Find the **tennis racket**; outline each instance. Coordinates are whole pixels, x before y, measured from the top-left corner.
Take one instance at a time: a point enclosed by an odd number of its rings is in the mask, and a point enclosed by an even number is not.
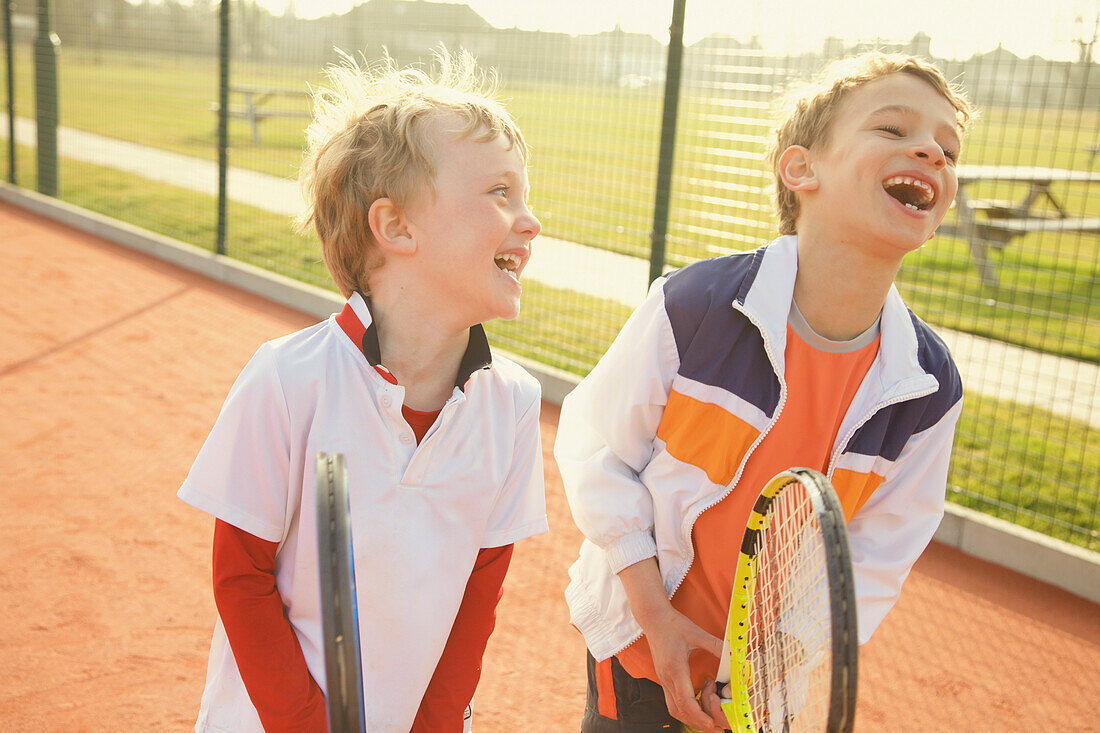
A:
[[[365,733],[365,720],[353,548],[345,462],[342,454],[329,455],[318,453],[316,472],[316,500],[322,621],[326,675],[327,707],[330,733]]]
[[[717,682],[730,728],[737,733],[783,733],[802,731],[847,733],[852,730],[857,688],[857,642],[854,585],[844,515],[829,481],[820,472],[795,467],[774,477],[760,493],[748,523],[738,561],[723,652]]]

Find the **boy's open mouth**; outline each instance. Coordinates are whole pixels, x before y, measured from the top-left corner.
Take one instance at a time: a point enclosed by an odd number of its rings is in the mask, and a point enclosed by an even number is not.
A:
[[[514,275],[518,275],[518,271],[521,263],[520,257],[514,254],[507,253],[494,256],[494,261],[498,268]]]
[[[931,207],[935,199],[935,192],[931,185],[922,180],[909,176],[894,176],[883,182],[883,188],[891,196],[907,207],[912,209],[924,211]]]

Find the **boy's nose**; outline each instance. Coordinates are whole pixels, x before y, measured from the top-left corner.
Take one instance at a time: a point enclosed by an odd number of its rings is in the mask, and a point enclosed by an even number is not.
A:
[[[913,157],[923,160],[938,168],[946,165],[946,157],[942,149],[934,142],[916,144],[912,151]]]
[[[541,223],[529,208],[524,207],[524,211],[517,221],[517,231],[526,235],[531,239],[535,238],[541,231],[542,227]]]

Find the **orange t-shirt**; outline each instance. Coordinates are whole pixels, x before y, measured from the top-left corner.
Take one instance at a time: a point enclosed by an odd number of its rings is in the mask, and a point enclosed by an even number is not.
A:
[[[812,332],[794,308],[787,329],[785,356],[786,399],[778,420],[749,458],[736,488],[724,499],[701,514],[691,530],[696,558],[672,599],[672,606],[719,639],[724,636],[736,565],[745,526],[759,492],[775,474],[797,465],[825,472],[845,413],[879,350],[877,326],[848,343],[829,342]],[[645,636],[616,655],[630,676],[658,681]],[[692,681],[696,689],[701,689],[704,678],[714,679],[719,661],[707,654],[697,653],[690,660]]]

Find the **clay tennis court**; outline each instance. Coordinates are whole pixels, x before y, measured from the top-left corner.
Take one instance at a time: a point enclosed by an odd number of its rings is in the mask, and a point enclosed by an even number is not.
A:
[[[5,731],[183,731],[191,728],[203,687],[207,652],[215,616],[209,577],[212,521],[174,497],[236,374],[261,342],[311,324],[313,318],[0,203],[0,445],[5,446],[0,468],[0,587],[5,621],[0,627],[0,720]],[[866,731],[1100,731],[1100,607],[1060,590],[934,543],[917,564],[896,609],[862,652],[857,730]],[[474,706],[477,733],[577,731],[584,702],[584,645],[569,623],[561,593],[580,538],[571,521],[551,455],[558,410],[544,403],[543,428],[550,533],[520,544],[516,552]]]

